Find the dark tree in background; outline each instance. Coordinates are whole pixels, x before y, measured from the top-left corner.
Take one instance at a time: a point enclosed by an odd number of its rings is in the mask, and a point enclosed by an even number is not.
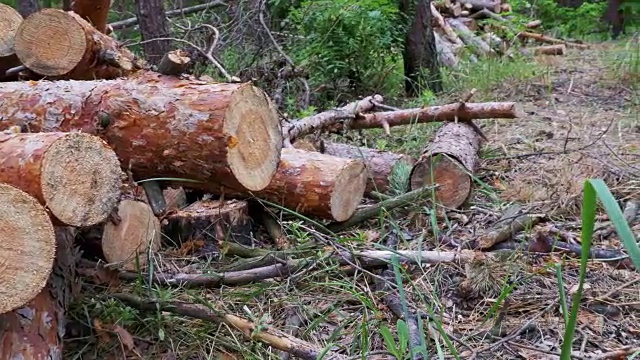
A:
[[[143,41],[159,38],[164,38],[169,37],[169,25],[165,15],[165,10],[163,0],[136,0],[136,15],[138,19],[141,36]],[[147,61],[152,64],[158,64],[164,54],[171,50],[171,41],[163,40],[143,42],[143,48]]]
[[[36,0],[18,0],[17,3],[17,8],[16,10],[25,18],[31,14],[38,11],[39,10],[38,1]]]
[[[431,0],[400,0],[400,10],[410,22],[406,33],[404,50],[403,54],[404,70],[406,79],[405,86],[407,95],[413,97],[418,96],[423,89],[427,88],[436,93],[442,92],[443,88],[442,79],[432,24],[431,4]]]

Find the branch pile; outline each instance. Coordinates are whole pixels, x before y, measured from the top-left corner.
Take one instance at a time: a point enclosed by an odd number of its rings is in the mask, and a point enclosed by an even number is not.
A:
[[[588,49],[588,45],[551,37],[535,32],[541,30],[543,26],[542,22],[538,20],[530,22],[523,27],[515,23],[514,18],[510,13],[512,8],[505,0],[446,0],[432,2],[431,6],[436,44],[442,62],[446,67],[457,68],[464,49],[470,54],[469,60],[475,61],[480,57],[512,56],[515,51],[523,55],[564,55],[567,48]]]

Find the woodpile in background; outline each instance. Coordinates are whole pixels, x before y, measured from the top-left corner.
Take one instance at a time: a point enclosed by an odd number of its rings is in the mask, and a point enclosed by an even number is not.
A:
[[[383,207],[409,203],[424,189],[433,189],[434,207],[460,208],[472,192],[472,176],[478,165],[478,152],[485,138],[473,119],[514,119],[523,116],[514,102],[471,103],[472,92],[461,101],[447,105],[410,109],[396,109],[383,105],[383,97],[376,95],[302,119],[282,123],[270,98],[259,88],[244,82],[218,83],[180,73],[190,59],[179,48],[166,55],[157,70],[150,67],[108,35],[112,29],[105,24],[105,8],[96,2],[75,0],[73,12],[45,8],[24,19],[11,8],[1,5],[0,39],[0,138],[0,262],[4,266],[0,279],[0,312],[4,326],[0,328],[0,358],[51,358],[51,350],[61,354],[65,306],[69,303],[78,254],[73,244],[77,231],[88,236],[78,246],[97,249],[95,257],[122,270],[143,270],[161,249],[200,240],[216,250],[225,240],[251,244],[256,224],[270,228],[268,217],[254,215],[253,208],[283,211],[284,216],[310,218],[341,230],[373,218]],[[446,122],[419,158],[309,138],[320,131],[381,128],[388,134],[392,127],[417,123]],[[433,3],[440,48],[455,57],[461,46],[470,46],[479,56],[503,53],[475,33],[477,13],[497,14],[508,7],[498,1],[478,1]],[[398,165],[407,167],[406,190],[392,185]],[[44,334],[37,322],[48,316],[56,320]],[[46,36],[60,39],[47,48],[40,40]],[[521,32],[522,37],[551,42],[555,41]],[[389,198],[390,203],[365,205],[374,199]],[[390,190],[405,191],[395,203]],[[29,319],[21,319],[19,313],[31,312]]]
[[[587,44],[559,39],[547,36],[536,31],[542,31],[543,24],[540,20],[533,21],[525,25],[526,31],[520,31],[514,21],[514,17],[510,15],[511,7],[505,0],[444,0],[432,2],[431,6],[436,44],[442,64],[451,68],[458,67],[462,54],[468,54],[470,61],[476,62],[479,57],[513,56],[516,52],[524,56],[539,55],[564,55],[567,48],[584,49],[588,48]]]

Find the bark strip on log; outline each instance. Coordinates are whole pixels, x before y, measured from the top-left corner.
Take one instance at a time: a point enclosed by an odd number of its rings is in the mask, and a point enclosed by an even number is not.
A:
[[[4,73],[11,68],[21,65],[15,53],[14,47],[15,41],[15,34],[23,19],[19,12],[10,6],[0,3],[0,80],[5,81],[16,80],[18,76],[8,76]]]
[[[0,315],[0,359],[63,360],[63,340],[65,333],[66,322],[65,311],[72,302],[75,292],[76,262],[79,256],[73,247],[75,233],[75,229],[68,227],[57,227],[52,235],[55,245],[58,249],[51,273],[46,281],[46,287],[42,290],[25,305],[13,311]],[[37,254],[24,263],[31,263],[43,254]],[[2,288],[7,287],[4,282]]]
[[[275,173],[282,148],[282,132],[276,111],[268,97],[264,92],[248,83],[215,84],[194,80],[183,80],[149,71],[130,78],[98,81],[40,81],[34,84],[23,82],[5,83],[0,89],[0,131],[16,124],[35,132],[48,132],[77,130],[101,136],[113,148],[125,169],[130,169],[137,180],[160,177],[171,178],[184,178],[203,182],[189,184],[205,188],[223,185],[242,191],[257,191],[266,187]]]
[[[364,147],[358,147],[345,144],[326,142],[320,143],[320,152],[325,154],[343,158],[356,159],[363,161],[366,165],[368,176],[365,192],[369,193],[373,191],[385,193],[391,188],[390,180],[395,167],[405,165],[411,167],[415,164],[415,160],[409,156],[385,151],[381,151]]]
[[[182,74],[185,70],[191,60],[186,51],[180,50],[175,50],[166,53],[158,64],[157,71],[162,74],[167,75],[172,75],[176,76]]]
[[[282,152],[282,157],[276,174],[267,188],[261,191],[254,192],[255,197],[275,203],[302,214],[338,221],[343,221],[347,219],[353,214],[363,198],[367,180],[365,164],[359,160],[341,158],[314,152],[285,148]],[[224,190],[225,196],[239,196],[244,195]]]
[[[54,227],[44,207],[32,196],[19,189],[7,184],[0,183],[0,268],[0,314],[8,312],[24,305],[33,299],[45,286],[53,266],[56,250]],[[3,323],[0,319],[0,335]],[[13,357],[2,356],[1,359],[8,359]],[[0,341],[0,350],[4,343]],[[5,354],[0,351],[0,355]]]
[[[429,144],[411,171],[410,186],[412,190],[431,185],[440,185],[435,191],[436,203],[450,209],[455,209],[465,203],[471,193],[472,187],[472,180],[471,176],[477,169],[479,165],[478,151],[481,145],[481,139],[478,133],[467,123],[447,123],[439,129],[430,145]]]
[[[521,39],[532,39],[536,41],[553,44],[563,44],[570,48],[584,49],[588,49],[591,47],[586,44],[581,44],[570,42],[563,40],[546,36],[545,35],[528,32],[520,32],[517,36]]]
[[[77,14],[56,9],[47,8],[31,15],[23,21],[17,31],[15,39],[15,47],[16,55],[25,66],[34,73],[53,79],[73,79],[82,80],[109,79],[129,75],[143,66],[132,52],[125,48],[121,48],[115,40],[97,30]],[[56,39],[56,41],[43,43],[42,39]]]
[[[0,133],[0,181],[14,186],[30,194],[49,210],[55,223],[81,227],[90,226],[104,221],[116,207],[121,195],[121,186],[124,174],[121,169],[117,156],[105,142],[96,136],[75,132],[68,133],[60,132],[51,133],[26,133],[14,134]]]
[[[111,0],[74,0],[71,6],[71,10],[86,20],[102,33],[107,34],[109,33],[107,23],[109,8],[110,10]]]
[[[388,125],[389,127],[405,125],[416,123],[441,122],[446,122],[459,121],[464,122],[476,119],[489,119],[494,118],[511,119],[523,117],[524,113],[519,109],[516,103],[512,102],[489,102],[485,103],[466,103],[461,110],[459,102],[440,106],[435,106],[424,108],[405,109],[394,111],[380,112],[368,114],[359,117],[350,124],[350,129],[357,129],[380,128]],[[344,125],[340,124],[336,124],[332,129],[339,129]]]
[[[218,253],[220,249],[220,243],[229,240],[244,245],[250,246],[252,242],[251,236],[252,228],[251,218],[249,216],[248,203],[243,200],[231,199],[233,200],[202,200],[194,203],[185,208],[167,216],[162,223],[162,232],[178,245],[190,241],[203,241],[205,246],[210,244]]]
[[[159,221],[155,217],[149,205],[143,202],[134,200],[124,200],[119,204],[118,211],[119,220],[117,224],[109,221],[104,226],[102,240],[102,250],[106,260],[110,263],[117,263],[121,268],[132,271],[137,269],[137,265],[143,270],[147,264],[148,251],[155,252],[160,248],[161,242],[161,227]]]

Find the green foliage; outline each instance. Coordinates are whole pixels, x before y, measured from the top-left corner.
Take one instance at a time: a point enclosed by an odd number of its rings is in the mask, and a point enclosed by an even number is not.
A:
[[[305,68],[311,76],[311,87],[323,85],[328,86],[325,90],[329,101],[341,92],[360,94],[377,91],[388,94],[402,85],[402,79],[393,78],[399,69],[398,61],[403,35],[403,27],[398,26],[400,18],[397,6],[394,1],[384,0],[331,0],[311,1],[307,0],[302,2],[298,8],[291,9],[286,21],[291,24],[292,31],[296,36],[289,49],[296,63]]]
[[[633,264],[636,269],[640,268],[640,248],[636,242],[635,237],[628,224],[616,200],[611,193],[604,181],[600,179],[591,179],[586,181],[584,188],[582,212],[582,227],[581,238],[582,250],[578,288],[574,295],[570,313],[563,340],[561,356],[561,360],[571,360],[571,355],[572,345],[583,288],[584,282],[586,277],[587,265],[590,257],[591,243],[594,231],[598,197],[615,228],[618,235],[623,245],[626,249]]]

